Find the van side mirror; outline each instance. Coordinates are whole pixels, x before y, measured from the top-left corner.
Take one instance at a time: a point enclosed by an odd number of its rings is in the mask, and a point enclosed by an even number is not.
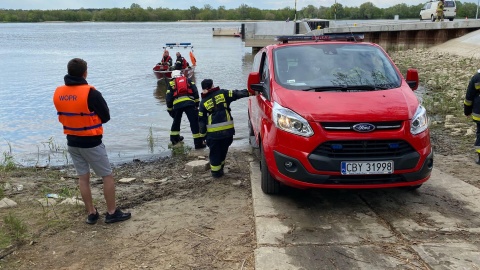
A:
[[[410,87],[412,90],[416,90],[418,88],[419,82],[418,72],[417,69],[408,69],[407,72],[406,79],[407,83]]]
[[[247,88],[251,95],[255,95],[255,92],[263,92],[263,87],[258,87],[261,86],[260,81],[260,73],[258,72],[251,72],[248,77],[247,84]]]
[[[250,86],[253,91],[258,92],[263,92],[264,90],[263,84],[251,84]]]

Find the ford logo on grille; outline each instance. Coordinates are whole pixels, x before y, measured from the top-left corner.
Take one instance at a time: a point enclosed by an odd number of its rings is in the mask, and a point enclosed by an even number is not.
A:
[[[360,124],[355,124],[352,129],[358,132],[370,132],[374,130],[375,130],[375,125],[368,123],[358,123]]]

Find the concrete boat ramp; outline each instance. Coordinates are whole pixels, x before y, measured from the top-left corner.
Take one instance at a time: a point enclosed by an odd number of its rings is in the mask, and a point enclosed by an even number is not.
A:
[[[480,190],[452,176],[434,169],[432,178],[417,191],[410,191],[399,189],[342,191],[334,190],[321,190],[309,191],[289,190],[287,194],[276,196],[265,195],[260,189],[260,170],[257,162],[251,162],[252,191],[256,226],[257,247],[255,251],[255,269],[262,270],[357,269],[373,270],[396,269],[480,269]]]

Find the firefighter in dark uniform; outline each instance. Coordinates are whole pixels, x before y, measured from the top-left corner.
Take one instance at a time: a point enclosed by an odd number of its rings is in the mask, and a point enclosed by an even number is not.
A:
[[[476,130],[475,150],[477,154],[476,163],[480,165],[480,68],[475,75],[471,79],[469,83],[467,88],[466,93],[464,104],[464,114],[467,116],[471,116],[477,127]]]
[[[170,135],[170,140],[173,146],[182,141],[183,141],[184,137],[180,135],[180,128],[182,116],[185,111],[190,124],[190,128],[193,136],[195,149],[205,148],[204,137],[199,131],[198,113],[199,99],[199,95],[198,90],[194,82],[182,75],[180,70],[174,70],[172,73],[172,79],[169,83],[166,95],[166,103],[168,112],[173,119]]]
[[[216,87],[213,88],[213,80],[209,79],[204,79],[201,84],[202,88],[202,99],[199,110],[199,119],[200,133],[206,134],[206,143],[210,150],[209,157],[212,176],[216,178],[223,176],[225,161],[229,146],[233,141],[233,137],[235,133],[233,118],[231,114],[230,103],[235,100],[249,96],[249,92],[245,89],[241,90],[227,90]]]
[[[183,56],[181,56],[180,52],[177,52],[176,55],[177,59],[176,57],[175,66],[175,70],[183,70],[190,67],[190,65]]]

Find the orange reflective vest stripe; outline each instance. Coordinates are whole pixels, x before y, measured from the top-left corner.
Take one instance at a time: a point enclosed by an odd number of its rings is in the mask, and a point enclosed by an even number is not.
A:
[[[80,136],[95,136],[104,134],[101,120],[95,112],[91,112],[88,108],[88,96],[90,89],[96,91],[94,87],[85,83],[84,85],[72,86],[61,86],[56,89],[53,99],[57,112],[59,121],[63,124],[64,134]]]

